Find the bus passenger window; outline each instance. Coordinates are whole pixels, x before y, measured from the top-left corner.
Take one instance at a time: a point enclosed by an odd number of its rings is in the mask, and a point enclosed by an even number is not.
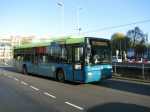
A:
[[[43,57],[43,63],[48,63],[48,57],[49,56],[45,55]]]
[[[46,63],[46,56],[43,56],[42,62],[45,63]]]
[[[72,61],[72,47],[67,47],[68,58],[68,62],[71,63]]]

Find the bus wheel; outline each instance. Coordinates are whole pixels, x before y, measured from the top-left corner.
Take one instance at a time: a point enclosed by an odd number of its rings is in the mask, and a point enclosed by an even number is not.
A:
[[[23,69],[23,74],[27,75],[28,74],[26,66],[24,66]]]
[[[65,79],[63,70],[58,70],[57,75],[57,80],[61,82],[65,82]]]

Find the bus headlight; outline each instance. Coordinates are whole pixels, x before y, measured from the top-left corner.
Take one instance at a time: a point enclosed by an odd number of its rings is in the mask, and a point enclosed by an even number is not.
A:
[[[80,64],[76,64],[75,63],[74,68],[77,70],[82,68],[82,65]]]
[[[106,68],[111,69],[112,69],[112,66],[109,66]]]
[[[92,72],[88,72],[88,76],[92,76],[93,75]]]

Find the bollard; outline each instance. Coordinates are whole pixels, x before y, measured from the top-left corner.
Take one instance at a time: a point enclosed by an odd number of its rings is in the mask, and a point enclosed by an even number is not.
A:
[[[115,76],[116,74],[116,61],[115,63]]]
[[[142,63],[142,75],[144,80],[145,80],[144,69],[144,63]]]

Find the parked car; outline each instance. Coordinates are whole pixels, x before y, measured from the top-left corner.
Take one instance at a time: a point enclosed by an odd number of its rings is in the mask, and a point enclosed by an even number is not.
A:
[[[128,63],[135,63],[136,62],[135,59],[128,59]]]
[[[112,63],[118,62],[122,62],[122,58],[120,57],[116,58],[118,57],[114,56],[112,58]]]
[[[143,63],[143,58],[137,58],[136,61],[136,63]]]
[[[150,63],[150,59],[146,58],[144,58],[143,61],[143,63]]]

